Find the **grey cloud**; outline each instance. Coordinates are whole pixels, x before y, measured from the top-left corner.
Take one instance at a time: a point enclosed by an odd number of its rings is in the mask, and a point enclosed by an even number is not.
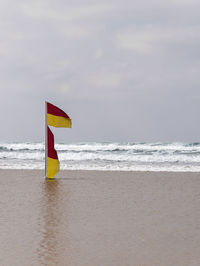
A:
[[[199,32],[199,19],[198,10],[200,5],[196,0],[184,1],[177,0],[165,1],[152,0],[146,1],[113,0],[107,1],[45,1],[10,1],[1,1],[0,8],[1,19],[0,24],[0,67],[1,73],[0,80],[1,100],[0,110],[2,114],[6,108],[6,119],[3,115],[0,120],[4,126],[0,133],[0,140],[29,140],[39,141],[43,140],[44,114],[44,101],[48,100],[60,106],[72,115],[73,121],[73,129],[66,132],[59,130],[58,139],[62,141],[166,141],[177,140],[184,141],[197,140],[200,129],[198,121],[198,110],[200,94],[199,87],[199,67],[200,63],[199,48],[200,43]]]

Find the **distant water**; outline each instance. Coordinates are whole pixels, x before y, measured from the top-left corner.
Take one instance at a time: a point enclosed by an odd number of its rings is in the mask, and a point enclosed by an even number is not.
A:
[[[71,144],[57,144],[56,147],[61,165],[61,169],[80,170],[111,170],[134,171],[196,171],[200,171],[200,143],[73,143]],[[0,143],[0,169],[44,169],[44,143]]]

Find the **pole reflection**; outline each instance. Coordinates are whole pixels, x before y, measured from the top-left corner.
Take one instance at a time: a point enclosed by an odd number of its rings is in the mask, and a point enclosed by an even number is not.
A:
[[[50,180],[46,179],[43,185],[43,192],[41,208],[42,211],[40,219],[40,227],[41,225],[40,233],[42,234],[42,238],[40,242],[40,246],[38,252],[40,265],[49,265],[47,266],[56,265],[60,265],[60,261],[62,256],[62,249],[61,245],[59,241],[60,230],[61,216],[61,204],[59,180],[55,179]]]

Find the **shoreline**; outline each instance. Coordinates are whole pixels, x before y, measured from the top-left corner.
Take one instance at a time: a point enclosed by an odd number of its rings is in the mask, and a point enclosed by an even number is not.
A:
[[[166,173],[173,174],[200,174],[200,171],[151,171],[153,170],[146,171],[140,170],[142,171],[122,170],[86,170],[72,169],[74,170],[68,169],[70,170],[61,169],[57,175],[58,177],[59,173],[73,172],[94,173],[94,172],[101,173],[131,173],[135,174],[146,173],[158,173],[162,174]],[[0,168],[0,172],[3,171],[14,171],[21,172],[19,171],[30,172],[43,172],[46,170],[36,169],[14,169]]]

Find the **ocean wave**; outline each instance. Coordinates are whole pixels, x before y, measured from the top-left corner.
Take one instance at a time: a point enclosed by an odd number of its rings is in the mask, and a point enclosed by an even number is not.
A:
[[[55,146],[58,151],[68,151],[79,152],[86,151],[84,152],[91,151],[97,152],[106,151],[110,151],[114,152],[123,151],[162,151],[171,150],[173,151],[178,150],[183,151],[181,150],[189,151],[196,150],[200,151],[200,143],[196,142],[194,143],[185,144],[183,143],[90,143],[62,144],[56,144]],[[0,145],[0,151],[6,150],[9,151],[44,151],[44,143],[6,143]]]
[[[185,144],[186,147],[195,147],[199,146],[200,148],[200,143],[198,142],[195,142],[191,143]]]
[[[4,143],[6,144],[1,144],[0,147],[0,151],[5,151],[3,150],[10,151],[30,151],[28,150],[33,151],[44,151],[44,144],[42,143]]]
[[[58,156],[61,163],[61,168],[65,169],[93,169],[112,170],[151,169],[167,169],[170,171],[173,169],[192,171],[200,168],[200,143],[196,142],[192,143],[163,143],[159,142],[155,143],[116,143],[72,143],[68,144],[64,143],[56,144],[55,147],[58,152]],[[0,143],[0,168],[10,167],[14,169],[17,167],[32,169],[40,169],[44,164],[44,143]]]

